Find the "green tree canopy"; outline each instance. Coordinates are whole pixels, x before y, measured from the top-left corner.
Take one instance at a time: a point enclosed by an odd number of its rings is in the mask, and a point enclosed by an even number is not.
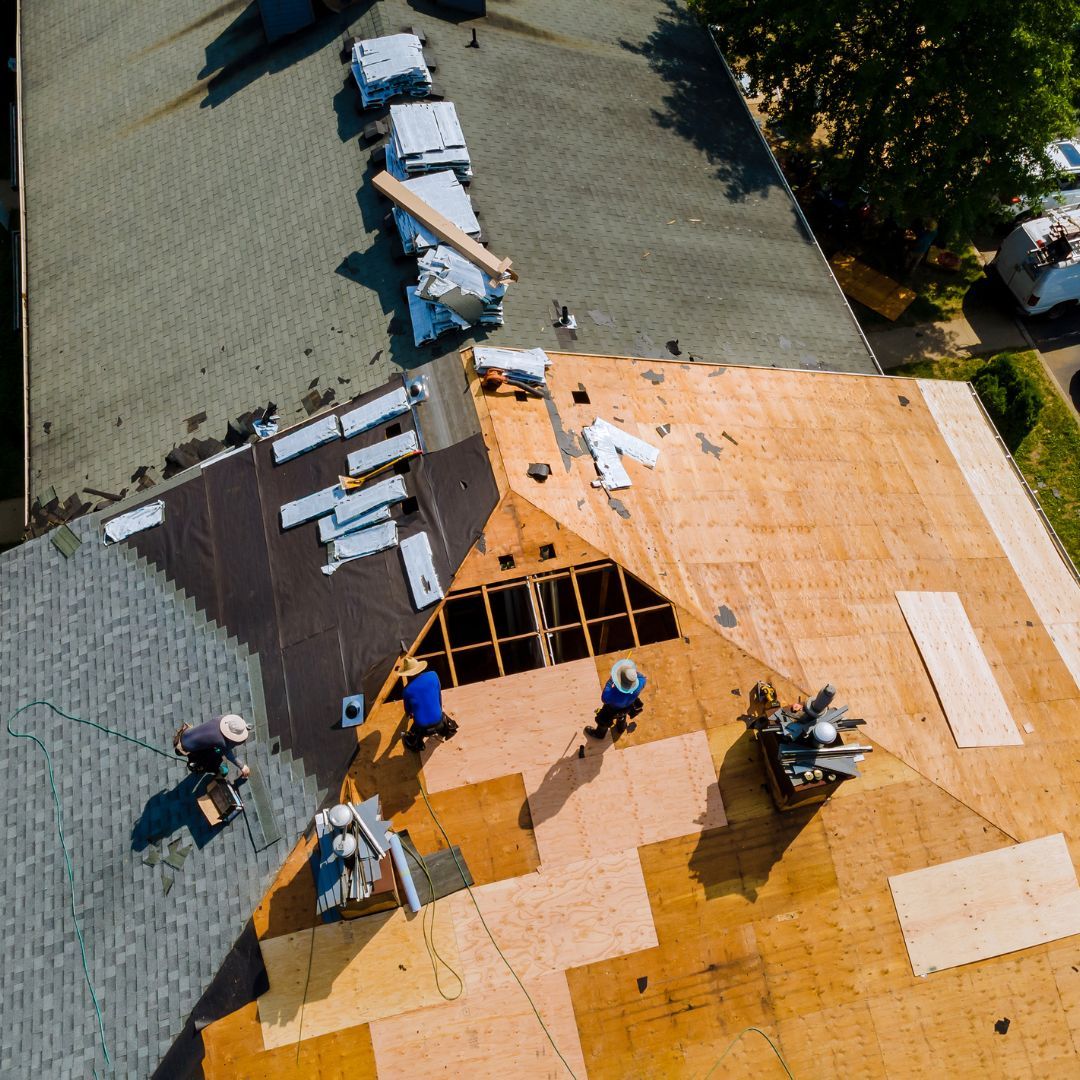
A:
[[[694,11],[713,27],[719,44],[735,71],[747,74],[767,113],[796,141],[824,128],[838,169],[850,187],[866,186],[874,203],[903,222],[918,216],[947,219],[954,228],[966,228],[985,217],[999,195],[1037,196],[1057,186],[1044,148],[1054,139],[1074,134],[1080,86],[1074,55],[1080,12],[1080,0],[689,0]],[[1039,162],[1046,171],[1041,177],[1031,164]]]

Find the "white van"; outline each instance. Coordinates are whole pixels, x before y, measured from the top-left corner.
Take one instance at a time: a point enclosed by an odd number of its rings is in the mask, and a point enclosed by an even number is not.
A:
[[[1052,212],[1047,216],[1031,220],[1016,227],[1004,240],[990,266],[1026,314],[1056,317],[1080,304],[1080,213]]]
[[[1055,210],[1070,210],[1080,206],[1080,142],[1072,139],[1063,139],[1051,143],[1045,150],[1058,181],[1057,189],[1035,200],[1030,201],[1015,197],[1010,200],[1011,214],[1019,221]],[[1040,166],[1033,170],[1041,175],[1043,171]]]

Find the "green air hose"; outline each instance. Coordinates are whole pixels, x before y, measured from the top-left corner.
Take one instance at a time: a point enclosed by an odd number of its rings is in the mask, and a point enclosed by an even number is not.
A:
[[[28,739],[35,743],[44,754],[52,796],[55,806],[56,826],[64,858],[69,887],[71,913],[79,946],[84,974],[96,1017],[101,1047],[106,1065],[112,1064],[107,1045],[102,1011],[90,975],[85,941],[77,914],[74,874],[72,861],[64,833],[62,808],[56,785],[53,764],[49,751],[42,740],[32,733],[13,730],[12,723],[20,714],[36,706],[44,706],[65,719],[92,727],[107,734],[113,735],[171,759],[173,755],[138,738],[85,719],[69,714],[49,701],[38,699],[23,705],[17,709],[7,718],[6,727],[8,734],[18,739]]]

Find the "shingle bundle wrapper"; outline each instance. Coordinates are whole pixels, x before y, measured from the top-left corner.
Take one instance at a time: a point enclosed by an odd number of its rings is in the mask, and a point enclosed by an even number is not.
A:
[[[431,343],[444,333],[457,329],[468,329],[470,323],[444,305],[426,301],[419,296],[414,286],[408,286],[406,290],[409,312],[414,334],[414,343],[418,347]]]
[[[473,211],[469,195],[452,171],[445,170],[426,174],[406,181],[403,185],[429,206],[448,219],[474,239],[480,236],[481,231],[479,223]],[[440,239],[425,228],[409,214],[395,206],[393,214],[405,251],[411,255],[440,245]]]
[[[470,324],[480,324],[486,326],[499,326],[503,324],[502,305],[506,290],[505,285],[492,285],[489,278],[478,268],[449,246],[441,245],[423,252],[418,261],[419,277],[416,293],[424,300],[446,306]]]
[[[420,97],[428,95],[431,84],[431,77],[424,58],[419,38],[411,34],[399,34],[364,40],[355,43],[352,50],[351,69],[360,91],[364,107],[368,108],[382,104],[396,96],[405,95]]]
[[[393,105],[390,110],[391,134],[386,153],[386,169],[396,178],[403,181],[411,177],[447,169],[452,170],[461,182],[467,182],[473,175],[470,156],[454,105],[450,102]]]
[[[476,346],[473,352],[474,365],[478,374],[482,375],[494,368],[505,372],[517,381],[541,385],[546,384],[546,368],[551,366],[551,361],[543,349],[515,350],[482,346]]]

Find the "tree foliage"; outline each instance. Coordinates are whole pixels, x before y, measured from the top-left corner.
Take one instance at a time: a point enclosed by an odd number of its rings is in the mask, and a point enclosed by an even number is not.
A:
[[[1007,355],[999,355],[991,361],[974,376],[972,382],[1001,436],[1011,452],[1015,452],[1025,437],[1035,425],[1043,405],[1041,392],[1034,380]]]
[[[689,0],[694,11],[711,25],[732,68],[748,76],[767,113],[797,142],[824,128],[839,178],[852,189],[862,185],[881,211],[905,223],[916,217],[947,218],[954,228],[966,228],[983,218],[999,195],[1037,196],[1057,186],[1045,148],[1053,139],[1074,134],[1080,82],[1074,56],[1080,22],[1080,0],[714,0]]]

